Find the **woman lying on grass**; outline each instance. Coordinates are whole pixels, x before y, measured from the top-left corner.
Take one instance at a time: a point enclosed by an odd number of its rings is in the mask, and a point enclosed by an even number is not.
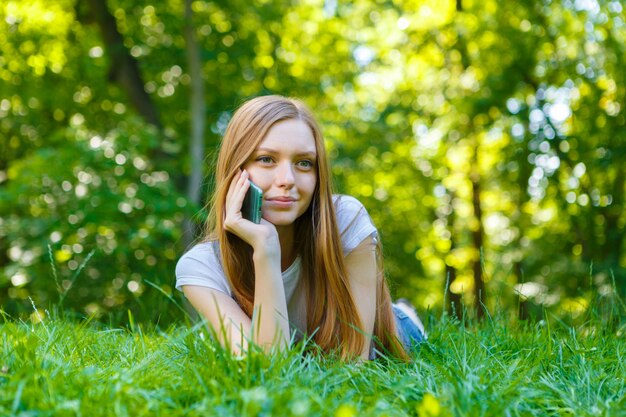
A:
[[[217,161],[216,188],[203,241],[195,246],[180,259],[176,267],[177,288],[181,289],[225,345],[235,353],[245,352],[250,341],[268,350],[287,348],[292,341],[309,336],[325,353],[336,352],[344,359],[373,358],[377,349],[408,360],[407,350],[424,338],[423,327],[411,307],[407,303],[392,304],[382,271],[377,233],[364,207],[353,197],[332,195],[329,165],[320,128],[307,107],[300,101],[278,96],[263,96],[248,101],[237,110],[226,130]],[[263,190],[262,217],[258,225],[242,216],[242,205],[251,181]]]

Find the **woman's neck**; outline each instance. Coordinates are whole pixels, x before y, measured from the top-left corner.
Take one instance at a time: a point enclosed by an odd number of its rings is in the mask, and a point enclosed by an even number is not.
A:
[[[294,240],[295,228],[293,224],[288,226],[277,226],[276,228],[279,236],[279,240],[281,249],[281,271],[285,271],[294,261],[296,257]]]

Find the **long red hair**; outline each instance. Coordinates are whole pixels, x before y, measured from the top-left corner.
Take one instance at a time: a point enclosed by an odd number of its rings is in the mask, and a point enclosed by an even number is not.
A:
[[[248,316],[252,316],[254,301],[254,269],[251,247],[237,236],[225,230],[223,225],[225,201],[229,185],[265,137],[272,126],[280,121],[295,119],[303,121],[312,130],[317,152],[317,184],[311,204],[305,213],[296,220],[296,236],[300,237],[297,250],[302,262],[301,278],[306,289],[307,305],[307,332],[325,352],[337,351],[344,359],[359,356],[365,341],[357,308],[351,294],[335,212],[329,166],[321,131],[310,110],[299,100],[273,95],[254,98],[243,104],[234,114],[223,137],[217,161],[215,180],[216,188],[208,208],[210,212],[204,235],[206,240],[218,240],[222,265],[235,299]],[[406,353],[396,336],[395,322],[388,288],[382,272],[382,259],[379,255],[376,318],[373,335],[377,347],[403,359],[407,358]]]

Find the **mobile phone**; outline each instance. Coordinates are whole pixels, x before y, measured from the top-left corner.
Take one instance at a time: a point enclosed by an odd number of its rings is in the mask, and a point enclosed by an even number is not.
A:
[[[244,218],[253,222],[257,224],[261,222],[260,221],[262,216],[262,200],[263,196],[262,191],[259,187],[250,181],[250,186],[245,195],[241,210]]]

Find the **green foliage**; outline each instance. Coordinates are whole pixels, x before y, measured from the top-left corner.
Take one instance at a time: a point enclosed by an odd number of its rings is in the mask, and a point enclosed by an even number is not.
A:
[[[170,267],[177,257],[177,244],[181,238],[180,224],[185,214],[192,215],[185,200],[170,187],[170,171],[153,165],[150,155],[159,145],[159,136],[141,124],[133,124],[131,120],[102,137],[80,125],[66,130],[63,153],[44,147],[9,167],[7,185],[0,189],[1,210],[8,214],[6,232],[11,239],[10,257],[15,261],[5,269],[12,281],[2,283],[16,287],[9,290],[10,301],[23,300],[30,296],[42,303],[55,302],[62,293],[67,306],[84,306],[83,313],[99,316],[106,311],[123,311],[121,307],[131,306],[141,321],[171,320],[162,293],[150,289],[146,281],[156,284],[167,293],[172,292]],[[78,269],[90,250],[94,254],[77,277]],[[54,280],[50,274],[50,267],[55,269]],[[7,309],[19,307],[8,302]]]
[[[429,341],[421,345],[410,364],[385,361],[351,364],[304,355],[299,347],[281,355],[267,356],[259,351],[244,358],[234,358],[206,336],[200,325],[192,328],[173,327],[159,332],[138,325],[125,329],[106,328],[96,323],[60,319],[54,315],[42,321],[6,321],[0,325],[0,415],[88,415],[92,416],[149,415],[194,416],[267,415],[352,417],[357,416],[500,416],[591,415],[622,416],[626,402],[626,371],[623,359],[625,344],[623,323],[617,332],[607,331],[602,320],[592,319],[572,328],[552,318],[535,323],[508,323],[502,315],[481,324],[442,320],[431,320]]]
[[[386,270],[396,294],[410,298],[422,309],[443,308],[446,277],[452,270],[457,274],[448,289],[471,304],[478,270],[484,274],[486,306],[516,309],[520,301],[537,310],[556,304],[560,315],[583,314],[594,290],[608,297],[626,286],[626,260],[624,198],[626,172],[624,48],[624,7],[617,1],[499,3],[493,0],[453,2],[419,1],[370,2],[193,1],[193,23],[201,49],[207,105],[207,178],[211,178],[213,154],[233,108],[247,97],[274,92],[303,98],[320,118],[328,143],[337,189],[362,199],[381,233],[386,257]],[[111,77],[116,64],[87,1],[8,0],[0,8],[0,301],[12,315],[29,310],[29,296],[43,305],[66,292],[65,306],[85,315],[117,312],[112,321],[123,320],[129,308],[139,321],[174,320],[160,293],[172,294],[174,262],[186,247],[182,234],[185,217],[201,224],[201,210],[185,201],[186,178],[191,168],[188,156],[190,76],[187,71],[182,0],[164,2],[113,0],[106,2],[127,52],[138,63],[142,86],[159,115],[160,131],[142,120],[125,86]],[[80,265],[93,250],[93,256],[68,289]],[[54,264],[58,279],[47,279]]]

